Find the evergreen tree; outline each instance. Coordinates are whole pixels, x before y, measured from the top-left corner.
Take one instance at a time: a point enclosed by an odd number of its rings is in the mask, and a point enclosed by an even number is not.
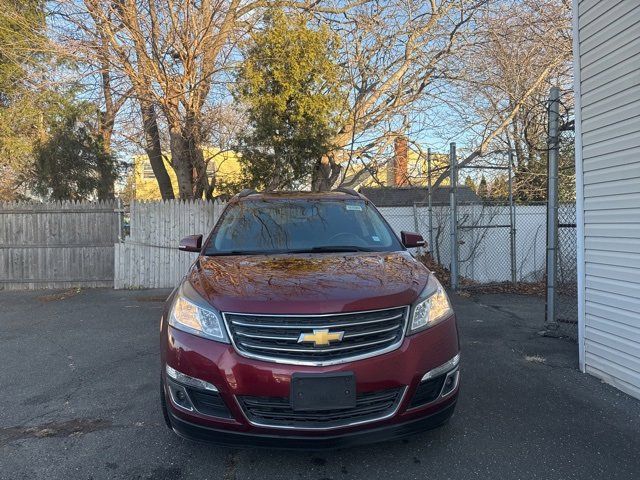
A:
[[[35,0],[1,0],[0,11],[0,200],[13,200],[24,196],[23,177],[33,160],[33,151],[34,141],[38,136],[41,120],[45,114],[41,108],[42,92],[33,86],[37,81],[37,73],[42,69],[44,45],[46,41],[43,34],[45,23],[43,11],[43,2]]]
[[[506,200],[508,197],[508,180],[506,175],[497,175],[493,180],[491,184],[490,195],[492,199],[497,200]]]
[[[488,188],[487,181],[484,175],[482,175],[481,179],[478,186],[477,192],[478,196],[484,199],[488,198]]]
[[[118,175],[118,162],[104,150],[100,137],[95,134],[95,107],[88,103],[79,103],[66,99],[61,99],[59,109],[48,118],[47,133],[46,139],[37,141],[34,151],[35,161],[29,176],[29,181],[34,193],[52,200],[83,200],[95,198],[105,178],[113,184]]]
[[[42,46],[44,42],[43,33],[45,22],[43,10],[43,2],[39,0],[2,0],[0,11],[0,106],[6,106],[9,101],[11,95],[19,89],[30,65],[35,64],[42,50]]]
[[[334,57],[335,39],[327,28],[314,29],[309,26],[308,18],[303,15],[286,15],[278,10],[271,10],[266,18],[266,28],[252,39],[237,78],[237,97],[246,108],[251,129],[247,134],[241,137],[239,147],[244,177],[244,184],[259,188],[273,189],[294,187],[308,178],[316,162],[334,148],[330,141],[336,132],[336,116],[342,100],[339,86],[339,68]]]
[[[477,188],[473,179],[468,175],[467,175],[465,179],[464,185],[472,191],[475,192]]]

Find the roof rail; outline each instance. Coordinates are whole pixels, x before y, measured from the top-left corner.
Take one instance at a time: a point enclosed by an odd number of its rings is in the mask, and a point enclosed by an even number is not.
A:
[[[353,189],[344,187],[339,187],[334,190],[334,191],[343,193],[360,198],[363,198],[361,197],[363,196]]]
[[[253,194],[257,194],[258,193],[256,190],[252,189],[243,189],[243,190],[239,192],[236,196],[238,198],[243,198]]]

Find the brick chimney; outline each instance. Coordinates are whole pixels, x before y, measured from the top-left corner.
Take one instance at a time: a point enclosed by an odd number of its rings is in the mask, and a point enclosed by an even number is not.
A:
[[[396,137],[394,144],[394,185],[400,187],[408,185],[408,145],[407,138],[403,135]]]

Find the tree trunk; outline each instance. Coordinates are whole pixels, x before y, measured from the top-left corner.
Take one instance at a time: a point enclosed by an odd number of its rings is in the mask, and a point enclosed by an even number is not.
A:
[[[109,200],[114,198],[114,184],[117,177],[117,172],[114,166],[115,160],[111,155],[111,142],[115,121],[116,115],[122,103],[114,102],[111,84],[111,72],[108,60],[108,46],[103,36],[100,36],[101,41],[99,45],[98,55],[100,60],[100,72],[102,83],[102,89],[105,105],[105,111],[98,111],[98,132],[101,142],[101,150],[98,160],[97,168],[100,179],[100,185],[97,190],[98,200]]]
[[[100,181],[97,191],[97,196],[99,201],[112,200],[114,197],[114,185],[116,177],[114,170],[114,160],[111,156],[111,151],[110,146],[111,138],[114,122],[109,120],[101,113],[99,118],[98,127],[99,131],[98,133],[101,143],[101,151],[97,159],[97,170]]]
[[[175,198],[171,181],[163,160],[159,131],[155,110],[152,104],[141,101],[140,104],[142,116],[145,141],[145,151],[148,157],[163,200],[169,200]]]
[[[208,181],[208,186],[205,191],[204,194],[206,200],[214,200],[214,195],[213,195],[216,185],[216,172],[213,172],[213,174],[212,178]]]
[[[312,175],[312,191],[320,192],[325,191],[330,191],[340,175],[342,167],[337,163],[336,163],[333,155],[329,154],[330,155],[323,156],[315,165]]]
[[[172,159],[172,164],[176,173],[179,190],[179,198],[185,200],[194,198],[194,177],[193,173],[194,165],[189,139],[184,136],[179,126],[170,126],[170,144]]]
[[[210,187],[208,177],[207,166],[204,160],[204,156],[201,148],[198,147],[192,138],[189,143],[189,147],[191,154],[196,177],[195,182],[195,190],[194,197],[200,199],[204,193],[205,198],[209,199],[210,193],[209,194]]]
[[[200,147],[199,122],[197,115],[187,112],[183,120],[172,122],[169,129],[172,155],[172,162],[177,175],[180,194],[180,199],[201,199],[209,190],[209,185],[203,152]]]
[[[282,164],[286,161],[284,158],[284,154],[280,148],[276,146],[274,149],[274,154],[272,162],[273,170],[269,176],[268,180],[264,180],[264,185],[265,191],[270,192],[275,191],[279,189],[283,182],[283,174],[282,170],[286,167]]]
[[[97,168],[100,182],[96,192],[97,194],[98,200],[103,201],[114,199],[114,190],[115,176],[113,172],[113,168],[111,164],[113,161],[109,155],[100,155],[99,158]]]

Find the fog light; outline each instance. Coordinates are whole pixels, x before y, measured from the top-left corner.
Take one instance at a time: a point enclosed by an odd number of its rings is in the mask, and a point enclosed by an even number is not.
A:
[[[187,393],[184,387],[173,382],[169,380],[168,385],[168,389],[173,403],[182,408],[189,411],[193,411],[193,406]]]
[[[216,392],[218,392],[218,390],[215,386],[210,383],[200,379],[193,377],[187,375],[173,368],[166,364],[166,372],[169,377],[178,382],[183,384],[194,388]]]
[[[441,394],[441,397],[447,396],[455,390],[458,384],[459,378],[459,370],[455,369],[454,371],[449,372],[446,377],[444,383]]]
[[[414,393],[410,406],[411,409],[427,405],[451,394],[455,391],[458,386],[459,378],[459,368],[460,354],[458,353],[448,361],[424,374]]]

